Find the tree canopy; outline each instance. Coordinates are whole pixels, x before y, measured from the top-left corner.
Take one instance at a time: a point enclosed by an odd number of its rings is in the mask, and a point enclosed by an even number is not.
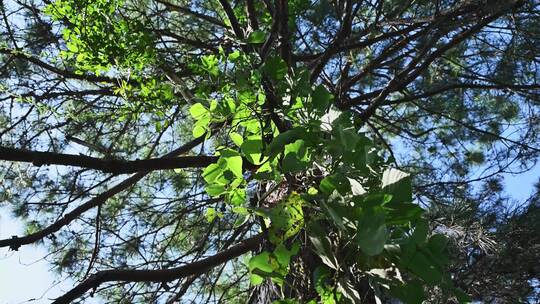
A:
[[[75,286],[53,303],[87,302],[90,297],[113,303],[430,303],[534,303],[540,299],[540,221],[540,186],[523,202],[504,191],[503,174],[518,174],[534,168],[540,152],[540,56],[540,1],[534,0],[107,0],[8,0],[0,2],[0,201],[27,225],[25,234],[0,240],[0,247],[15,251],[38,243],[50,250],[47,258],[59,276],[74,278]]]

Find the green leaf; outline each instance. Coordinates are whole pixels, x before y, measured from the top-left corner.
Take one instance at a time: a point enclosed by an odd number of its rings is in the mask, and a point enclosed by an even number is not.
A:
[[[233,150],[227,149],[220,151],[220,154],[223,159],[225,159],[226,163],[226,169],[231,171],[237,178],[242,178],[243,176],[243,162],[242,158],[239,153]]]
[[[461,290],[459,289],[455,289],[454,291],[454,295],[455,295],[459,303],[460,304],[467,304],[472,303],[472,300],[470,296]]]
[[[268,146],[266,150],[266,155],[272,158],[278,154],[284,151],[285,146],[294,142],[299,139],[303,138],[306,134],[306,130],[301,127],[296,127],[286,131],[276,136]]]
[[[402,225],[407,224],[415,220],[419,219],[424,212],[424,210],[416,204],[410,203],[392,202],[394,203],[389,203],[384,206],[387,211],[387,224],[392,225]]]
[[[361,207],[366,210],[371,212],[375,207],[379,210],[384,206],[390,201],[392,196],[387,194],[379,193],[375,192],[373,193],[368,193],[364,195],[355,197],[354,196],[353,201],[355,206]]]
[[[241,124],[246,130],[247,131],[253,134],[255,135],[253,136],[260,136],[261,132],[262,132],[261,127],[260,121],[256,119],[250,119],[243,121]],[[250,139],[254,139],[252,138],[247,138]]]
[[[251,274],[250,280],[253,285],[257,285],[263,282],[265,277],[271,276],[272,273],[276,267],[273,262],[273,258],[271,257],[270,253],[265,251],[251,258],[248,263],[248,268]]]
[[[448,238],[445,236],[441,234],[433,234],[435,235],[431,236],[428,242],[428,248],[429,248],[431,252],[441,253],[444,252],[447,247],[448,243]]]
[[[212,183],[218,179],[219,177],[223,175],[223,168],[219,165],[216,163],[212,164],[211,164],[204,169],[202,175],[203,179],[208,183]]]
[[[265,277],[271,277],[275,276],[274,270],[280,267],[275,260],[271,255],[270,252],[265,251],[251,258],[248,263],[248,267],[250,274],[251,272],[250,280],[253,285],[257,285],[263,282]]]
[[[299,304],[300,302],[298,300],[294,299],[285,299],[281,300],[276,300],[271,303],[273,304]]]
[[[213,220],[217,217],[223,218],[223,214],[222,213],[217,211],[213,208],[207,208],[206,213],[205,215],[207,220],[209,223],[213,222]]]
[[[421,283],[417,281],[409,282],[405,284],[391,286],[390,290],[390,294],[408,304],[422,304],[425,299],[424,292]]]
[[[278,173],[278,171],[273,169],[272,163],[269,160],[261,165],[253,176],[256,179],[263,180],[267,179],[272,180],[274,175]]]
[[[316,222],[312,222],[308,227],[308,236],[310,240],[317,255],[321,258],[322,262],[333,269],[339,269],[339,262],[337,258],[334,254],[332,250],[332,246],[331,241],[328,237],[326,232],[321,227],[320,223]]]
[[[243,144],[244,140],[242,136],[239,134],[235,132],[231,132],[229,135],[234,144],[238,146],[239,148]]]
[[[208,72],[210,74],[214,76],[218,76],[219,72],[218,65],[219,59],[213,54],[209,55],[206,55],[201,57],[202,64],[202,68]]]
[[[216,197],[226,192],[225,185],[221,184],[211,184],[206,186],[206,192],[212,197]]]
[[[250,33],[247,39],[247,42],[253,44],[259,44],[264,43],[266,39],[265,40],[266,34],[262,31],[258,30]]]
[[[371,256],[379,254],[383,251],[388,235],[387,228],[385,222],[384,211],[380,208],[372,208],[374,209],[363,211],[358,224],[356,239],[359,246],[364,253]]]
[[[319,189],[324,193],[328,195],[332,194],[334,190],[338,191],[342,195],[346,195],[350,190],[350,184],[346,177],[341,174],[337,174],[331,175],[326,177],[320,182]]]
[[[320,113],[324,112],[328,107],[332,98],[332,94],[322,85],[318,85],[313,92],[312,97],[313,108],[319,112]]]
[[[256,286],[262,284],[264,282],[264,278],[263,277],[253,273],[250,276],[250,281],[253,286]]]
[[[253,164],[257,165],[261,163],[262,161],[262,149],[263,143],[261,139],[248,139],[243,142],[240,148],[242,152],[245,156],[247,160]]]
[[[243,225],[247,222],[248,222],[250,218],[250,214],[241,214],[234,223],[233,228],[237,228]]]
[[[415,274],[422,278],[426,283],[430,284],[434,284],[440,282],[442,278],[442,273],[440,269],[432,262],[431,262],[429,258],[421,252],[417,251],[407,263],[407,267]]]
[[[428,224],[426,220],[421,219],[416,222],[414,231],[411,237],[411,239],[415,244],[419,245],[423,245],[426,241],[429,230],[429,228]]]
[[[252,271],[255,269],[258,269],[265,272],[269,273],[273,272],[274,268],[271,261],[270,252],[265,251],[257,255],[252,257],[249,261],[248,266],[249,270]]]
[[[198,120],[195,124],[192,132],[194,137],[197,138],[203,135],[208,132],[208,127],[211,121],[211,119],[210,115],[202,115],[201,117],[200,115]]]
[[[333,192],[333,193],[328,200],[328,202],[321,201],[320,204],[324,212],[329,215],[328,219],[332,221],[336,226],[338,228],[346,233],[347,229],[343,221],[344,217],[345,217],[342,211],[344,210],[335,202],[339,199],[344,199],[337,192]]]
[[[192,105],[189,110],[191,115],[194,119],[198,120],[209,113],[207,109],[200,103],[196,103]]]
[[[288,70],[287,64],[285,62],[281,57],[275,56],[273,56],[268,58],[262,68],[262,72],[267,75],[274,80],[277,81],[283,80],[287,74]]]
[[[287,249],[284,244],[278,244],[275,249],[273,253],[281,267],[282,267],[286,268],[289,264],[292,256],[296,255],[299,249],[299,245],[296,241],[292,246],[291,250]]]
[[[235,50],[235,51],[229,54],[228,57],[229,60],[233,61],[237,60],[240,56],[241,55],[239,51],[237,50]]]
[[[231,204],[234,206],[243,206],[246,200],[246,193],[245,189],[238,188],[231,191],[230,196],[229,194]]]
[[[408,202],[412,202],[412,186],[411,179],[410,175],[406,173],[396,169],[391,168],[384,171],[382,179],[382,188],[384,192],[392,195],[391,203],[394,202],[398,202],[403,203]]]
[[[218,101],[214,99],[212,101],[211,99],[209,110],[210,112],[214,112],[217,109],[218,105]]]
[[[196,138],[203,136],[207,131],[206,128],[200,125],[196,124],[193,129],[192,132],[193,137]]]
[[[330,270],[326,267],[322,266],[317,266],[313,274],[313,280],[315,284],[315,288],[320,298],[320,301],[311,300],[307,304],[315,304],[319,303],[326,304],[333,304],[340,303],[341,297],[341,293],[337,291],[334,287],[329,284],[333,275]]]
[[[271,222],[269,230],[269,236],[271,243],[278,244],[287,239],[297,234],[302,228],[304,224],[304,217],[302,208],[305,203],[302,197],[298,194],[293,192],[283,201],[269,211],[269,215]]]
[[[319,188],[322,192],[328,194],[326,195],[330,195],[335,189],[336,191],[336,187],[334,184],[333,180],[331,176],[326,176],[320,183]]]
[[[286,145],[284,153],[285,154],[284,158],[282,162],[282,166],[283,172],[288,173],[294,173],[299,172],[305,169],[309,166],[310,162],[310,155],[306,147],[304,140],[299,139],[293,143]]]
[[[336,138],[337,142],[346,152],[350,152],[350,154],[354,153],[357,146],[357,143],[361,140],[355,128],[351,127],[349,128],[337,128],[333,130],[333,133]]]
[[[427,253],[433,262],[440,266],[441,268],[448,264],[450,260],[446,251],[448,243],[448,239],[444,235],[440,234],[435,234],[429,238],[426,248],[427,249]]]

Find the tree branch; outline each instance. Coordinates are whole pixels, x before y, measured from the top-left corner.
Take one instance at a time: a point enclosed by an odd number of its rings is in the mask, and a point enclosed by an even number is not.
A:
[[[36,166],[49,165],[60,165],[87,168],[115,174],[126,174],[147,171],[182,168],[196,168],[205,167],[212,163],[217,161],[217,157],[201,155],[199,156],[188,156],[164,158],[157,158],[131,161],[112,159],[104,159],[83,155],[65,154],[50,152],[31,151],[20,149],[4,147],[0,147],[0,160],[23,162],[30,162]]]
[[[117,84],[119,80],[104,76],[98,76],[90,74],[77,74],[71,71],[67,70],[63,70],[47,63],[35,57],[25,53],[23,50],[15,50],[4,47],[0,47],[0,54],[10,55],[17,58],[27,61],[48,71],[67,78],[82,80],[92,82],[104,82]],[[133,80],[128,80],[124,79],[129,83],[134,83]]]
[[[156,0],[157,2],[162,4],[168,8],[172,10],[176,11],[180,13],[191,15],[197,18],[208,22],[215,25],[226,28],[228,27],[220,20],[214,17],[199,13],[188,8],[178,5],[166,1],[160,0]]]
[[[263,239],[262,233],[255,236],[240,242],[228,249],[201,260],[175,268],[155,270],[125,270],[123,269],[99,271],[65,294],[54,301],[53,304],[60,304],[69,303],[84,295],[87,291],[97,288],[103,283],[115,281],[132,282],[163,282],[172,281],[184,277],[200,274],[212,268],[229,261],[241,255],[257,248]]]
[[[237,38],[242,39],[244,38],[244,33],[234,13],[234,11],[227,0],[219,0],[219,1],[229,20],[234,33]]]
[[[340,49],[341,45],[345,40],[351,33],[352,29],[352,23],[355,13],[359,9],[360,5],[353,11],[353,5],[352,1],[346,1],[345,6],[345,12],[342,20],[340,29],[331,45],[321,55],[316,61],[310,76],[311,82],[314,82],[318,77],[321,72],[328,62]]]
[[[365,121],[374,114],[378,107],[384,103],[387,96],[391,93],[403,89],[419,75],[423,71],[428,68],[430,64],[449,50],[456,46],[467,38],[475,34],[485,26],[492,22],[501,16],[507,11],[501,10],[491,15],[484,17],[485,18],[468,29],[463,31],[456,35],[448,42],[427,56],[428,57],[417,66],[415,61],[418,61],[419,57],[413,60],[413,64],[409,64],[407,68],[396,75],[390,82],[371,103],[367,108],[358,115],[360,119]],[[523,4],[523,1],[516,1],[514,6],[512,8]],[[354,102],[350,101],[347,106],[353,106]]]
[[[18,250],[20,246],[33,243],[41,239],[58,231],[63,227],[69,224],[80,216],[80,215],[89,210],[105,203],[110,198],[122,191],[130,187],[147,175],[151,171],[143,171],[131,176],[105,192],[95,197],[84,203],[65,215],[63,217],[47,227],[34,233],[21,237],[13,236],[12,238],[0,240],[0,247],[8,247],[13,250]],[[203,136],[193,140],[162,157],[165,158],[183,154],[202,143],[205,137]]]

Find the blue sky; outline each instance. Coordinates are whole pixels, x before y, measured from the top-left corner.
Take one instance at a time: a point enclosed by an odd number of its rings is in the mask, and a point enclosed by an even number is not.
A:
[[[45,249],[40,246],[23,246],[16,252],[4,248],[0,248],[0,304],[33,303],[37,304],[46,303],[50,303],[52,298],[59,296],[73,286],[73,282],[57,282],[54,273],[47,262],[42,259],[47,253]],[[0,238],[2,239],[11,237],[13,235],[22,235],[23,231],[23,224],[12,218],[7,207],[0,208],[0,209]]]

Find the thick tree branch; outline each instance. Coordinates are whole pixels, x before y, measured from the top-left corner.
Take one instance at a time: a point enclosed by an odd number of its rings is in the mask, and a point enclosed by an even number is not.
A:
[[[13,236],[12,238],[0,240],[0,247],[8,247],[13,250],[17,250],[20,246],[33,243],[46,237],[58,231],[63,227],[69,224],[87,211],[105,203],[110,198],[122,191],[130,187],[147,175],[151,171],[143,171],[131,176],[105,192],[95,197],[84,203],[65,215],[60,219],[43,229],[31,234],[21,237]],[[172,157],[186,153],[204,141],[204,136],[203,136],[193,140],[162,157],[165,158]]]
[[[280,45],[279,46],[280,55],[290,68],[292,64],[292,54],[291,35],[288,28],[289,13],[288,0],[276,0],[276,13],[274,17],[278,27]]]
[[[227,0],[219,0],[220,3],[231,24],[234,33],[237,38],[242,39],[244,38],[244,33],[238,21],[230,4]]]
[[[257,19],[257,14],[255,6],[254,0],[246,0],[246,11],[248,18],[250,26],[253,30],[258,30],[259,28],[258,20]]]
[[[56,299],[53,303],[58,304],[70,303],[83,295],[88,291],[96,288],[102,284],[108,282],[118,281],[125,282],[166,282],[189,276],[200,274],[205,272],[212,268],[229,261],[258,247],[264,237],[261,233],[255,236],[240,242],[228,249],[206,258],[177,268],[154,270],[126,270],[122,269],[101,271],[96,273],[62,296]]]
[[[0,147],[0,160],[8,161],[29,162],[37,166],[46,165],[59,165],[81,167],[116,174],[126,174],[147,171],[182,168],[196,168],[205,167],[212,163],[217,161],[217,157],[213,156],[188,156],[164,158],[159,158],[129,161],[112,159],[104,159],[82,155],[66,154],[47,152],[32,151],[5,147]]]

